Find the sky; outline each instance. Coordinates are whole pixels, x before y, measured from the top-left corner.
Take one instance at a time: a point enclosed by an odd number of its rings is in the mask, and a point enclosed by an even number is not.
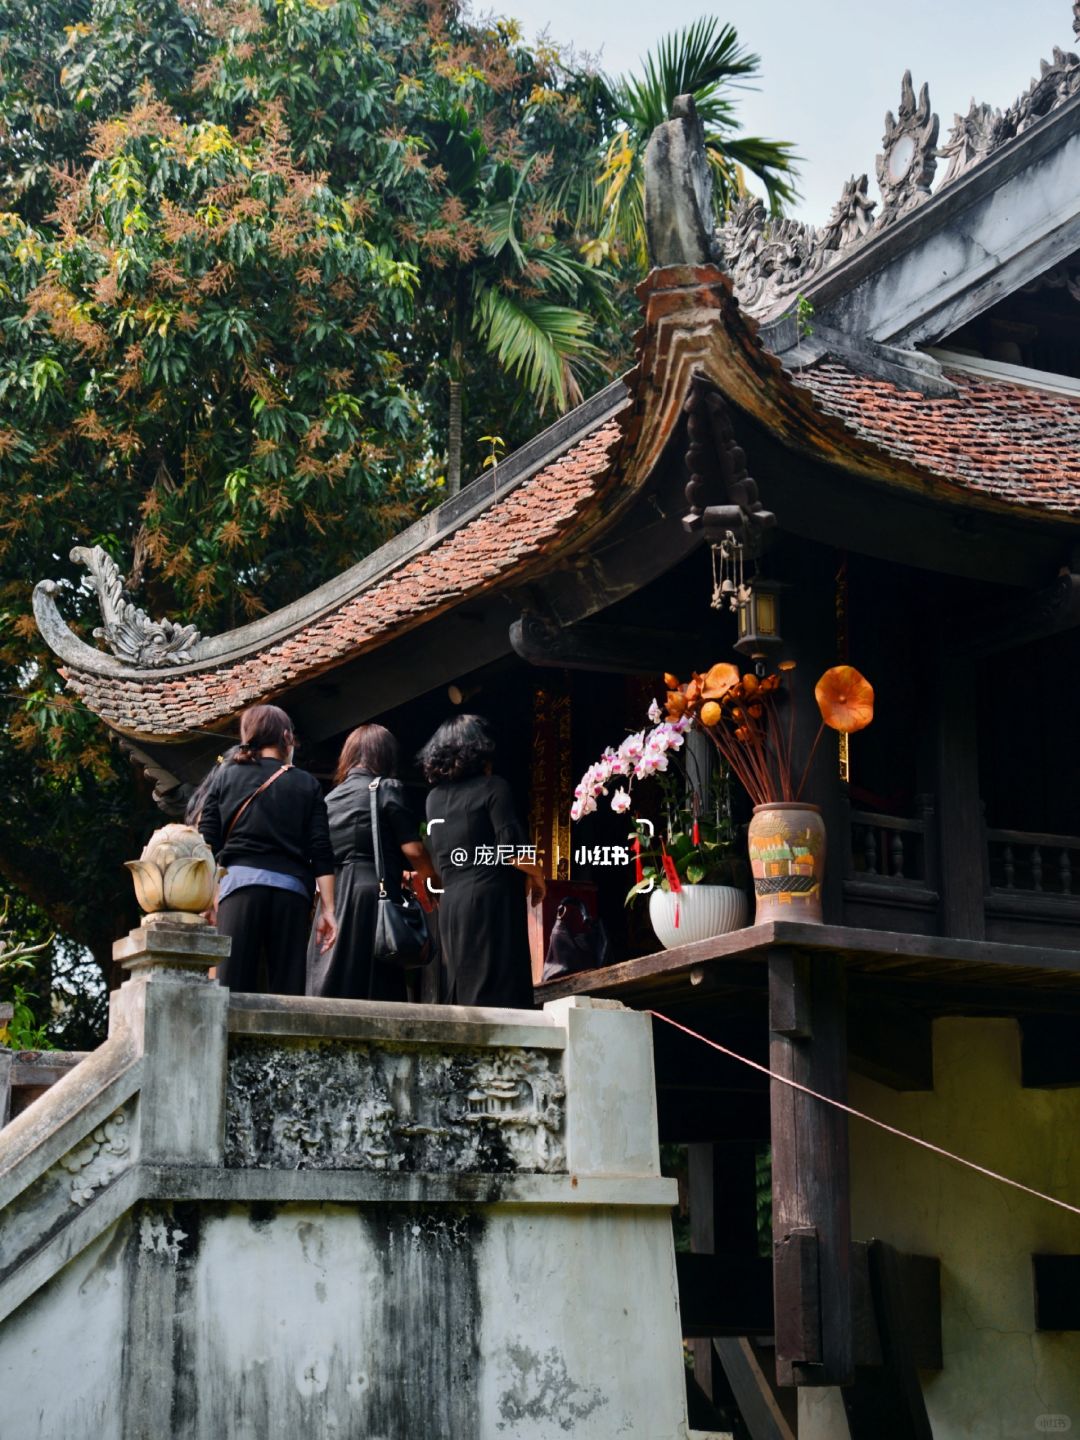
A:
[[[760,89],[743,91],[739,109],[745,132],[794,141],[801,156],[800,196],[791,213],[822,225],[850,174],[869,173],[871,196],[876,196],[874,159],[880,148],[885,111],[898,109],[902,72],[911,69],[916,91],[928,81],[932,107],[940,117],[943,144],[957,111],[965,112],[972,97],[1004,110],[1025,88],[1055,44],[1065,50],[1079,50],[1069,0],[908,0],[896,6],[879,0],[726,0],[714,7],[698,0],[504,0],[474,6],[518,18],[529,41],[546,30],[553,42],[598,56],[601,68],[611,75],[637,69],[640,57],[664,35],[711,13],[735,26],[742,44],[762,57]]]

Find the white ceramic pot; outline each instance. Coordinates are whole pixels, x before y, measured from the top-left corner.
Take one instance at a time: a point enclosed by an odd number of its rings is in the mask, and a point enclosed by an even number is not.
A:
[[[748,897],[742,889],[721,885],[688,884],[677,894],[657,888],[649,896],[649,917],[654,930],[664,948],[671,948],[720,935],[744,927],[748,917]],[[676,909],[679,923],[676,927]]]

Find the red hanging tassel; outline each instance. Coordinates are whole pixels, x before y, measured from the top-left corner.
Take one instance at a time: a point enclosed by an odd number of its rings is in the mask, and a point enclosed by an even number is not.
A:
[[[681,891],[682,886],[674,860],[667,852],[662,841],[662,866],[672,892],[677,894]]]
[[[641,858],[641,843],[640,836],[635,835],[633,843],[633,850],[635,858],[635,884],[642,884],[644,877],[643,866]]]
[[[695,847],[699,846],[700,842],[700,834],[699,823],[696,815],[693,820],[692,833],[692,842]]]

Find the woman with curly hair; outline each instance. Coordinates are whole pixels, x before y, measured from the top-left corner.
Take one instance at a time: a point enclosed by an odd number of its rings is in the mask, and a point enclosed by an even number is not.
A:
[[[506,780],[491,774],[495,744],[483,718],[461,714],[443,724],[420,753],[419,762],[432,789],[427,799],[428,843],[444,889],[439,908],[439,936],[446,976],[445,1003],[531,1009],[533,1001],[525,899],[538,905],[546,890],[540,866],[519,856],[527,839]]]

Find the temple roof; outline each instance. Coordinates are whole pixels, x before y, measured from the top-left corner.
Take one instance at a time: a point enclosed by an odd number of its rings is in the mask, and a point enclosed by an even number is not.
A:
[[[973,374],[943,364],[943,375],[956,388],[952,395],[928,396],[876,377],[860,375],[835,359],[828,359],[799,374],[795,383],[809,391],[820,410],[841,419],[847,429],[890,455],[960,489],[1013,506],[1020,506],[1080,518],[1080,386],[1074,396],[1008,380]]]
[[[216,725],[246,706],[268,698],[379,645],[390,633],[399,633],[493,587],[511,575],[519,582],[555,545],[566,545],[570,531],[583,536],[612,478],[614,457],[623,434],[620,420],[601,415],[582,438],[578,438],[531,475],[489,501],[476,515],[428,543],[404,548],[400,558],[316,618],[288,627],[275,639],[242,647],[241,657],[224,664],[214,655],[168,671],[86,664],[108,658],[88,648],[85,657],[67,646],[71,656],[64,672],[69,685],[99,717],[128,736],[165,739]]]

